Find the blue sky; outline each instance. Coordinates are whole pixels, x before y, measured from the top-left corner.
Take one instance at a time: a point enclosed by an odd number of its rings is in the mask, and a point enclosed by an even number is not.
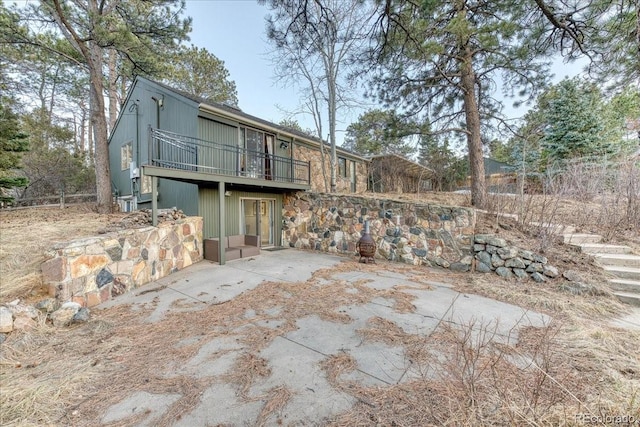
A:
[[[265,17],[268,13],[268,8],[258,4],[256,0],[189,0],[187,4],[186,14],[194,19],[190,43],[205,48],[223,61],[230,74],[230,78],[236,83],[240,108],[245,112],[276,123],[287,116],[286,112],[279,109],[295,111],[300,102],[296,87],[282,87],[273,78],[273,69],[268,54],[271,49],[265,35]],[[311,118],[299,114],[296,118],[303,128],[314,128]]]
[[[205,48],[223,61],[237,87],[240,108],[245,112],[276,123],[287,116],[287,111],[295,111],[300,103],[297,88],[291,86],[283,87],[276,82],[273,77],[274,72],[268,54],[272,48],[267,41],[265,31],[265,17],[269,12],[268,7],[258,4],[257,0],[187,0],[186,15],[193,17],[193,24],[190,43]],[[559,81],[567,75],[576,75],[583,66],[576,64],[564,64],[559,60],[553,67],[555,75],[554,82]],[[337,123],[338,132],[337,139],[340,144],[344,136],[344,129],[363,112],[365,108],[339,114],[343,123]],[[295,117],[303,128],[314,128],[311,117],[300,114]],[[507,114],[512,117],[521,115],[527,110],[522,108],[516,111],[510,108]]]

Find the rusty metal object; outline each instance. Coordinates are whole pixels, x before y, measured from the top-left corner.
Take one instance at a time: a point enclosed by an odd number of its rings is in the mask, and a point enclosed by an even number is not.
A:
[[[376,252],[376,244],[374,240],[371,236],[369,230],[369,223],[367,220],[365,223],[365,233],[356,244],[356,248],[360,254],[360,258],[359,262],[364,263],[375,263],[374,257]]]

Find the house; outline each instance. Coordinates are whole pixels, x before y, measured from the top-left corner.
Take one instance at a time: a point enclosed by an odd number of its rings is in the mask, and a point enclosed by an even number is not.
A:
[[[516,167],[508,164],[488,157],[484,157],[484,166],[486,185],[489,192],[508,193],[515,192],[517,187],[517,174]],[[471,177],[467,176],[466,180],[462,188],[469,188],[471,184]]]
[[[137,77],[131,86],[109,140],[110,167],[113,191],[122,209],[126,211],[150,207],[156,216],[157,209],[175,207],[182,209],[187,215],[203,216],[203,238],[218,238],[222,242],[225,236],[241,234],[259,235],[262,247],[280,245],[284,194],[299,191],[325,191],[325,177],[329,178],[329,149],[321,140],[295,130],[289,129],[248,114],[237,108],[205,100],[142,77]],[[337,147],[338,166],[337,191],[342,192],[362,192],[367,190],[367,159]],[[224,247],[220,247],[222,264],[225,260]]]
[[[389,193],[393,192],[400,193],[418,193],[432,190],[432,186],[433,170],[418,163],[397,154],[391,153],[375,155],[370,158],[369,173],[370,184],[369,187],[372,191],[377,192]]]

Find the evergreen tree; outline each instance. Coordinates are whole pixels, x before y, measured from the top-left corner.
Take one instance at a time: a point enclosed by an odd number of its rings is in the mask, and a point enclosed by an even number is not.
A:
[[[531,42],[532,18],[536,9],[535,5],[507,0],[472,2],[462,0],[436,1],[389,0],[384,3],[382,18],[378,20],[378,48],[374,53],[380,65],[374,83],[380,97],[387,105],[398,105],[412,114],[427,112],[434,118],[433,126],[440,132],[452,132],[466,137],[470,164],[472,204],[482,208],[486,202],[486,187],[484,173],[482,134],[491,119],[498,118],[501,105],[490,93],[499,78],[503,81],[508,94],[517,92],[523,95],[538,91],[546,75],[547,64]]]
[[[408,156],[415,152],[415,144],[411,143],[410,138],[428,132],[428,126],[422,126],[413,120],[398,116],[395,112],[376,109],[368,111],[360,115],[357,121],[348,126],[343,147],[365,156],[391,153]]]
[[[605,122],[602,113],[603,101],[601,93],[594,85],[575,79],[565,79],[556,85],[553,96],[548,100],[548,107],[544,112],[544,119],[545,125],[541,142],[542,149],[548,153],[549,161],[561,161],[573,158],[611,153],[613,147],[607,137]]]
[[[237,106],[238,102],[235,82],[229,79],[229,72],[225,67],[224,62],[205,49],[192,45],[188,47],[182,47],[172,55],[172,60],[164,80],[170,85],[191,94],[216,102]]]
[[[21,153],[28,151],[29,147],[28,139],[27,135],[21,132],[16,114],[12,110],[9,101],[0,97],[0,203],[13,203],[14,197],[9,194],[9,191],[15,188],[25,187],[28,183],[27,178],[16,175],[16,170],[21,168]]]

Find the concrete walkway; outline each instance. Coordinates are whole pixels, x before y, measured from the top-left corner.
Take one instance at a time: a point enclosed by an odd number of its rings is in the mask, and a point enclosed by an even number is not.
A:
[[[350,409],[358,400],[357,396],[335,387],[322,365],[333,357],[348,356],[356,365],[341,373],[339,379],[363,386],[388,387],[430,374],[411,359],[408,348],[397,342],[366,339],[362,332],[375,319],[400,334],[424,340],[448,325],[457,328],[471,328],[478,337],[490,330],[490,340],[514,344],[521,326],[541,327],[552,320],[545,315],[479,296],[454,292],[451,284],[428,280],[430,269],[357,264],[357,259],[288,249],[274,252],[263,251],[260,256],[228,262],[224,267],[204,261],[104,304],[100,308],[126,304],[146,315],[144,322],[158,322],[170,313],[191,312],[228,301],[255,290],[263,281],[293,283],[305,282],[319,269],[332,268],[335,272],[316,278],[313,287],[340,286],[341,291],[354,296],[352,303],[337,302],[331,310],[340,321],[310,313],[302,313],[294,320],[297,328],[279,333],[258,351],[248,348],[240,338],[251,325],[272,331],[283,323],[277,319],[284,307],[275,305],[256,308],[247,308],[244,316],[247,322],[244,326],[230,329],[202,344],[197,354],[186,360],[175,360],[164,367],[158,367],[159,374],[167,376],[183,375],[210,380],[210,387],[201,394],[199,403],[170,423],[177,426],[212,425],[316,425]],[[129,417],[135,417],[136,425],[155,425],[182,396],[176,393],[156,394],[131,389],[122,391],[123,399],[105,412],[100,422],[126,424]],[[254,380],[243,394],[228,378],[239,358],[248,353],[265,362],[269,374]],[[413,309],[401,308],[393,292],[400,292],[410,299]],[[266,410],[277,401],[268,397],[282,391],[283,403],[273,413]],[[182,337],[183,342],[194,342],[202,338],[195,334]],[[379,292],[378,296],[357,299],[366,291]],[[265,322],[264,312],[272,316]]]

